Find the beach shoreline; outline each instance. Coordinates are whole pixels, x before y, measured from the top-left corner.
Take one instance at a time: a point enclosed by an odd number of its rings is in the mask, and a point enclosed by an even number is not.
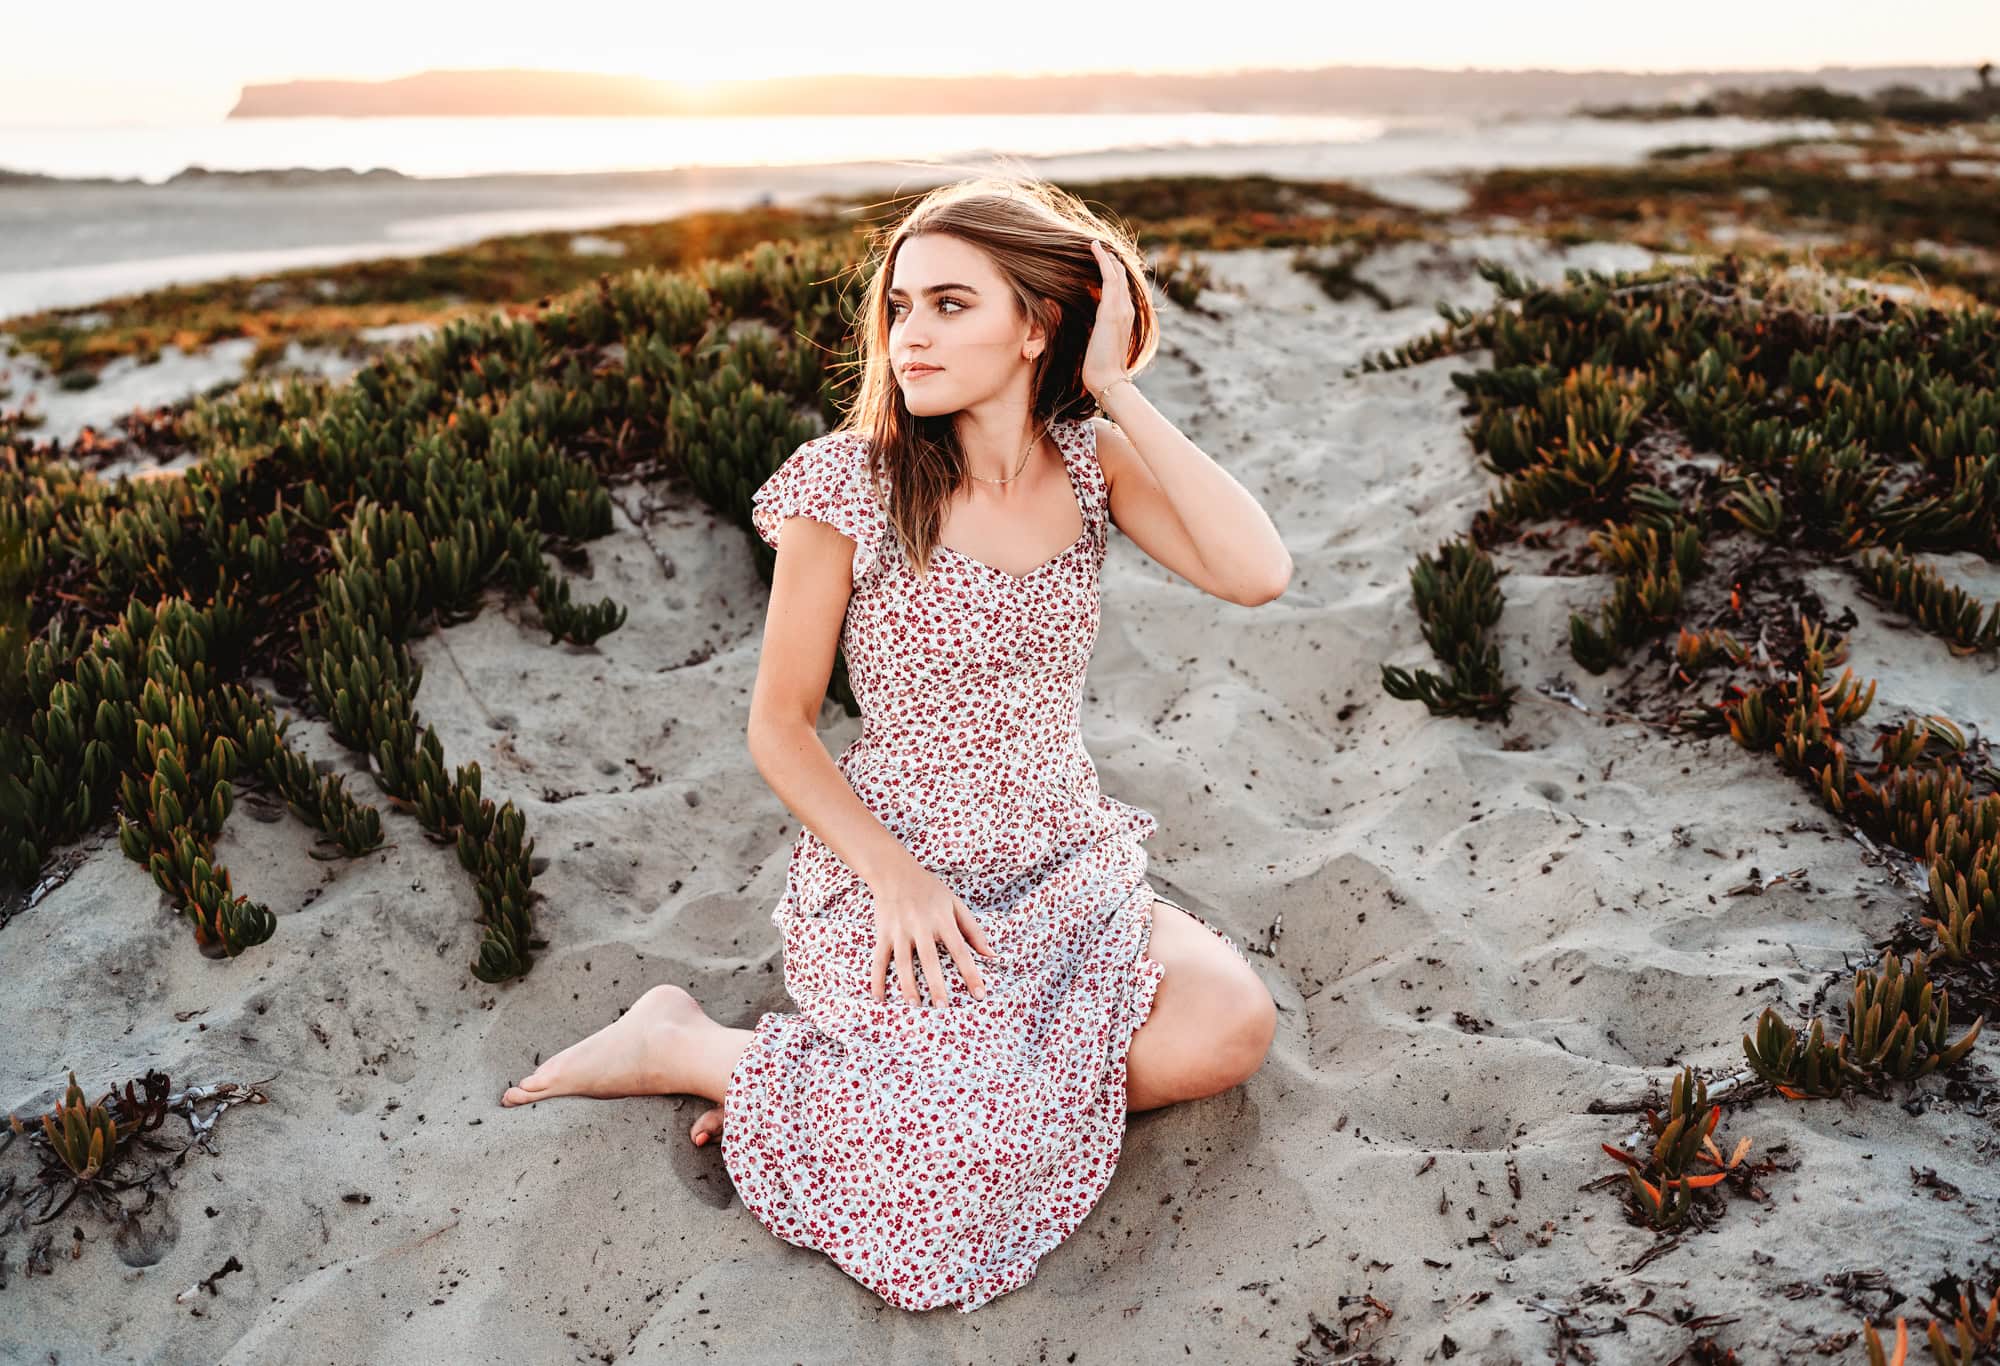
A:
[[[278,186],[221,176],[172,185],[43,183],[0,187],[0,321],[41,309],[83,307],[107,298],[175,284],[386,257],[416,257],[505,233],[593,229],[662,219],[694,211],[808,203],[822,196],[868,192],[913,193],[993,163],[971,157],[963,165],[884,161],[801,167],[748,166],[554,176],[481,176],[446,180],[318,178]],[[1453,203],[1452,174],[1498,167],[1628,164],[1661,147],[1694,141],[1725,147],[1832,132],[1832,125],[1725,119],[1671,120],[1642,124],[1603,120],[1525,118],[1405,129],[1368,142],[1118,150],[1016,160],[1030,173],[1061,182],[1152,175],[1253,175],[1345,181],[1430,205]]]

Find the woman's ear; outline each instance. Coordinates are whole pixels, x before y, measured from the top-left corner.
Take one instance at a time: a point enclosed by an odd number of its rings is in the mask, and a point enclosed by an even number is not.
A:
[[[1040,316],[1040,309],[1031,309],[1028,316],[1029,328],[1022,347],[1024,359],[1035,360],[1047,351],[1050,344],[1049,339],[1052,324],[1060,321],[1060,313],[1052,313],[1048,316]]]

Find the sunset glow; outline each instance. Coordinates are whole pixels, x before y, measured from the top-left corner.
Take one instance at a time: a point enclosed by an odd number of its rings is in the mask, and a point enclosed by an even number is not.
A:
[[[1907,22],[1886,25],[1870,0],[1744,5],[1728,0],[1687,0],[1668,20],[1611,18],[1601,3],[1565,0],[1496,7],[1477,0],[1441,0],[1422,6],[1325,9],[1313,24],[1286,0],[1235,0],[1207,21],[1179,16],[1137,22],[1125,12],[1041,1],[997,8],[842,10],[800,0],[768,0],[755,6],[664,6],[617,0],[579,0],[556,11],[508,0],[470,10],[360,0],[323,13],[303,43],[296,27],[269,25],[267,8],[240,0],[200,0],[174,7],[109,0],[93,6],[34,6],[10,15],[0,59],[0,123],[187,122],[223,117],[244,84],[306,79],[381,80],[428,70],[512,67],[638,75],[712,90],[717,82],[808,75],[948,76],[997,72],[1025,75],[1126,71],[1184,72],[1326,65],[1642,70],[1810,68],[1822,65],[1964,64],[2000,57],[2000,24],[1990,0],[1933,0]]]

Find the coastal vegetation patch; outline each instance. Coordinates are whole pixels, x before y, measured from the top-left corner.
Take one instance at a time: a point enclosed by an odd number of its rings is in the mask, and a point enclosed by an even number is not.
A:
[[[1563,242],[1610,239],[1703,258],[1732,254],[1777,265],[1812,264],[1845,276],[1886,281],[1969,302],[2000,304],[2000,125],[1946,135],[1904,135],[1892,130],[1824,140],[1787,139],[1735,150],[1679,146],[1634,167],[1500,168],[1471,179],[1468,215],[1512,223]]]
[[[19,890],[33,886],[49,852],[115,820],[121,850],[148,870],[208,952],[234,956],[274,933],[277,916],[214,861],[215,842],[241,790],[262,793],[320,832],[324,857],[356,857],[386,838],[378,809],[308,762],[288,740],[277,704],[324,722],[331,737],[360,756],[387,804],[455,851],[478,891],[480,940],[471,971],[483,982],[519,977],[533,965],[533,840],[516,803],[484,794],[478,763],[452,765],[416,706],[422,675],[409,641],[480,612],[490,589],[532,605],[551,642],[585,649],[625,620],[620,604],[579,602],[549,556],[581,569],[583,544],[612,529],[608,481],[673,471],[706,502],[747,527],[750,493],[787,453],[826,425],[836,397],[822,361],[841,339],[850,256],[764,244],[743,257],[676,274],[637,270],[566,295],[531,316],[465,319],[362,368],[351,383],[257,382],[174,415],[171,435],[200,456],[186,471],[108,483],[56,455],[0,435],[0,546],[26,606],[0,655],[9,754],[0,770],[0,873]]]
[[[1805,581],[1807,569],[1834,565],[1851,573],[1858,593],[1936,636],[1967,664],[2000,651],[2000,610],[1949,584],[1925,555],[2000,556],[2000,323],[1988,305],[1893,297],[1816,272],[1724,258],[1697,268],[1669,264],[1638,272],[1570,271],[1562,284],[1534,285],[1493,262],[1480,266],[1499,296],[1487,310],[1441,309],[1446,326],[1360,367],[1385,371],[1461,353],[1481,359],[1451,379],[1464,396],[1471,445],[1497,483],[1465,533],[1420,556],[1409,577],[1425,639],[1444,672],[1383,665],[1384,690],[1440,715],[1505,719],[1515,699],[1490,634],[1505,609],[1497,545],[1544,553],[1546,574],[1610,573],[1614,587],[1593,611],[1572,613],[1567,648],[1579,668],[1611,676],[1606,714],[1672,734],[1723,736],[1774,759],[1864,844],[1900,854],[1925,899],[1924,913],[1893,928],[1877,966],[1857,971],[1837,1040],[1818,1017],[1796,1027],[1768,1007],[1741,1042],[1750,1084],[1733,1086],[1732,1103],[1768,1090],[1796,1100],[1871,1094],[1960,1070],[2000,996],[2000,775],[1988,743],[1941,714],[1899,717],[1855,738],[1877,690],[1843,667],[1853,612],[1833,613]],[[1721,1189],[1753,1195],[1762,1167],[1712,1139],[1721,1111],[1690,1070],[1634,1143],[1607,1151],[1622,1163],[1634,1216],[1663,1231],[1714,1218]],[[1969,1025],[1952,1022],[1954,1004],[1981,1012]],[[1559,700],[1592,710],[1565,688]]]

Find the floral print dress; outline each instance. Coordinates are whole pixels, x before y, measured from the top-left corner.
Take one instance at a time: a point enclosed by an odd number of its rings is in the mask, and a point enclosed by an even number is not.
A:
[[[912,854],[966,902],[998,957],[977,960],[988,995],[976,1000],[941,944],[937,952],[950,1001],[936,1002],[918,966],[919,1006],[905,1001],[892,969],[879,1004],[867,986],[875,949],[872,890],[807,828],[797,836],[773,921],[782,934],[784,985],[797,1013],[764,1012],[727,1085],[721,1152],[743,1203],[781,1240],[825,1252],[844,1272],[897,1308],[972,1310],[1031,1279],[1039,1259],[1075,1230],[1109,1184],[1123,1144],[1130,1040],[1147,1016],[1165,968],[1147,956],[1154,896],[1141,843],[1157,829],[1153,815],[1102,794],[1079,728],[1085,673],[1100,623],[1099,577],[1107,546],[1106,486],[1088,418],[1051,427],[1083,516],[1079,539],[1023,577],[939,546],[926,584],[906,562],[866,471],[866,437],[841,431],[805,442],[753,495],[753,525],[775,547],[785,518],[803,514],[854,539],[853,590],[841,636],[862,728],[835,762],[858,796]]]

